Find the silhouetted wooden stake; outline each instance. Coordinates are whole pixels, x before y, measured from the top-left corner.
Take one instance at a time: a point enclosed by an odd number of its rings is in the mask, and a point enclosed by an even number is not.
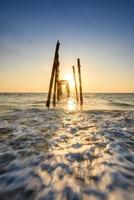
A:
[[[83,105],[83,101],[82,90],[82,86],[81,75],[81,71],[80,60],[78,57],[77,61],[78,69],[79,83],[80,97],[80,105],[82,106]]]
[[[58,66],[57,75],[57,81],[56,88],[57,86],[56,92],[58,102],[60,99],[60,91],[59,78],[59,68]]]
[[[58,66],[59,65],[58,60],[58,53],[60,44],[59,41],[58,41],[56,45],[56,47],[54,59],[52,71],[50,81],[48,95],[46,103],[47,108],[48,107],[50,107],[50,103],[52,90],[54,78],[55,73],[57,65]]]
[[[66,84],[66,88],[67,98],[71,97],[70,96],[70,89],[68,80]]]
[[[72,66],[73,70],[73,74],[75,87],[76,96],[77,102],[78,100],[78,92],[76,78],[75,68],[76,67]]]
[[[54,82],[54,87],[53,100],[53,106],[57,105],[56,104],[56,94],[58,87],[57,89],[58,81],[58,67],[60,66],[57,66],[55,71]]]
[[[57,105],[56,104],[56,87],[57,89],[56,85],[57,81],[56,80],[56,74],[55,72],[54,81],[54,86],[53,99],[53,106]]]
[[[57,85],[57,99],[59,102],[60,98],[60,83],[58,78]]]

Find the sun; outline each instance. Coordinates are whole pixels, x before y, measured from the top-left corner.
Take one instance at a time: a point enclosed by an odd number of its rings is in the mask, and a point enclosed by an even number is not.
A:
[[[69,83],[70,88],[73,89],[74,87],[74,82],[73,75],[69,74],[65,74],[64,76],[64,80],[67,80]]]

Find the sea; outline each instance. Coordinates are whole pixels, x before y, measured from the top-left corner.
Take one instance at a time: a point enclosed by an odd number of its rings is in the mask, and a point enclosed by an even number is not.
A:
[[[134,93],[108,93],[104,94],[84,93],[83,98],[84,102],[82,108],[76,100],[73,93],[69,99],[64,98],[56,104],[56,108],[52,106],[52,101],[50,108],[46,108],[47,93],[0,93],[0,200],[92,200],[134,200]]]

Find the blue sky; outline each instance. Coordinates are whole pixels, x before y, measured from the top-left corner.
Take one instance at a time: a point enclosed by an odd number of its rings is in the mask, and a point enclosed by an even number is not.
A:
[[[71,66],[76,64],[77,57],[81,58],[82,71],[83,75],[84,91],[91,92],[134,92],[134,80],[133,82],[134,71],[134,0],[128,0],[64,0],[0,0],[0,77],[0,92],[9,91],[16,91],[20,92],[27,91],[33,91],[38,92],[47,91],[53,59],[54,50],[56,42],[59,39],[61,43],[60,53],[61,73],[64,76],[66,72],[71,74]]]

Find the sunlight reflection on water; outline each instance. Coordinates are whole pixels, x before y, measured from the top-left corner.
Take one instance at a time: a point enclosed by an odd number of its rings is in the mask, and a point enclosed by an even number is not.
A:
[[[70,111],[75,111],[77,108],[77,103],[75,99],[73,98],[69,98],[67,102],[67,110]]]
[[[89,199],[108,200],[116,200],[118,195],[118,200],[132,199],[133,191],[133,138],[134,129],[133,126],[134,121],[133,102],[133,95],[111,94],[86,94],[84,97],[83,111],[81,112],[80,104],[72,95],[67,101],[66,97],[56,104],[56,108],[48,109],[44,109],[45,105],[44,94],[11,94],[1,96],[0,101],[0,199],[24,200],[27,199],[39,200],[44,199],[48,200],[53,199],[57,200],[64,199],[72,200],[73,199],[85,200]],[[119,109],[117,110],[97,110],[102,108],[106,109],[108,104],[110,109]]]

